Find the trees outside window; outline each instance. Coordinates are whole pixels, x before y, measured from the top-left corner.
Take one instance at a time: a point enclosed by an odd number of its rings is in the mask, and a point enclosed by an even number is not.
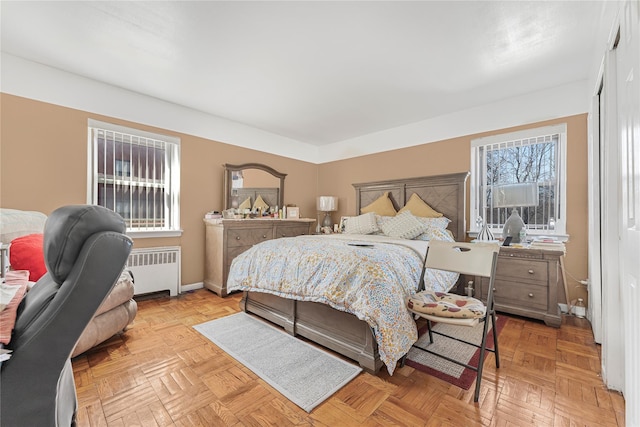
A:
[[[471,205],[472,231],[476,231],[485,221],[493,231],[501,231],[512,208],[495,207],[495,191],[501,185],[521,183],[536,183],[538,190],[538,206],[515,206],[527,226],[529,234],[564,234],[566,205],[565,180],[566,125],[559,125],[488,137],[472,141],[471,154],[472,163],[471,186]]]

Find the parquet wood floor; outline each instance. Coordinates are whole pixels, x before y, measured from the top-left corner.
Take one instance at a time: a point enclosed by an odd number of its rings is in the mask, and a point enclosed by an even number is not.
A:
[[[78,426],[422,426],[624,426],[624,400],[622,396],[605,388],[599,375],[600,355],[587,321],[567,316],[559,330],[538,322],[510,316],[500,336],[501,368],[496,370],[492,353],[487,357],[479,404],[473,404],[473,387],[466,391],[406,366],[389,376],[384,368],[378,375],[361,374],[309,414],[300,409],[193,329],[193,325],[237,312],[240,294],[222,299],[204,288],[172,298],[166,296],[138,301],[139,311],[134,323],[127,331],[74,359],[73,364],[79,402]]]

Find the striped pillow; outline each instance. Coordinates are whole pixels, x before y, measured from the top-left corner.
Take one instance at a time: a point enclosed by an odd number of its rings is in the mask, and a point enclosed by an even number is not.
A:
[[[372,212],[354,217],[349,218],[346,222],[345,227],[345,234],[371,234],[379,231],[377,223],[375,214]]]

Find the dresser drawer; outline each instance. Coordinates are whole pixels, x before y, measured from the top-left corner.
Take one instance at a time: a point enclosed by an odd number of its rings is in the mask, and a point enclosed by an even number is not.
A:
[[[293,237],[301,235],[305,235],[309,234],[309,226],[306,224],[302,225],[288,226],[276,226],[275,231],[275,238],[289,237]]]
[[[545,262],[539,262],[528,260],[512,259],[506,260],[499,258],[496,270],[496,278],[507,278],[521,280],[525,280],[531,282],[537,282],[542,285],[546,284],[548,276],[548,264]]]
[[[230,247],[247,246],[249,247],[261,242],[272,239],[273,235],[273,230],[270,228],[249,228],[235,229],[231,228],[227,230],[227,246]]]
[[[233,247],[229,247],[227,251],[227,259],[229,264],[234,258],[252,247],[253,246],[237,246]]]
[[[515,306],[546,311],[548,302],[548,289],[545,284],[540,286],[497,279],[494,282],[494,301],[496,306],[507,305]],[[483,279],[482,284],[482,299],[486,301],[488,294],[488,280]]]

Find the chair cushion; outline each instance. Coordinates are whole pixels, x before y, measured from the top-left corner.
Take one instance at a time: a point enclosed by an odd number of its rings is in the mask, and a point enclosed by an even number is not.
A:
[[[131,274],[128,270],[123,271],[123,272],[111,291],[107,296],[98,309],[94,317],[110,310],[126,302],[133,298],[135,292],[134,283]]]
[[[450,318],[483,318],[486,312],[486,306],[479,300],[475,298],[449,293],[436,292],[432,291],[422,291],[409,298],[408,303],[409,310],[415,313]]]

